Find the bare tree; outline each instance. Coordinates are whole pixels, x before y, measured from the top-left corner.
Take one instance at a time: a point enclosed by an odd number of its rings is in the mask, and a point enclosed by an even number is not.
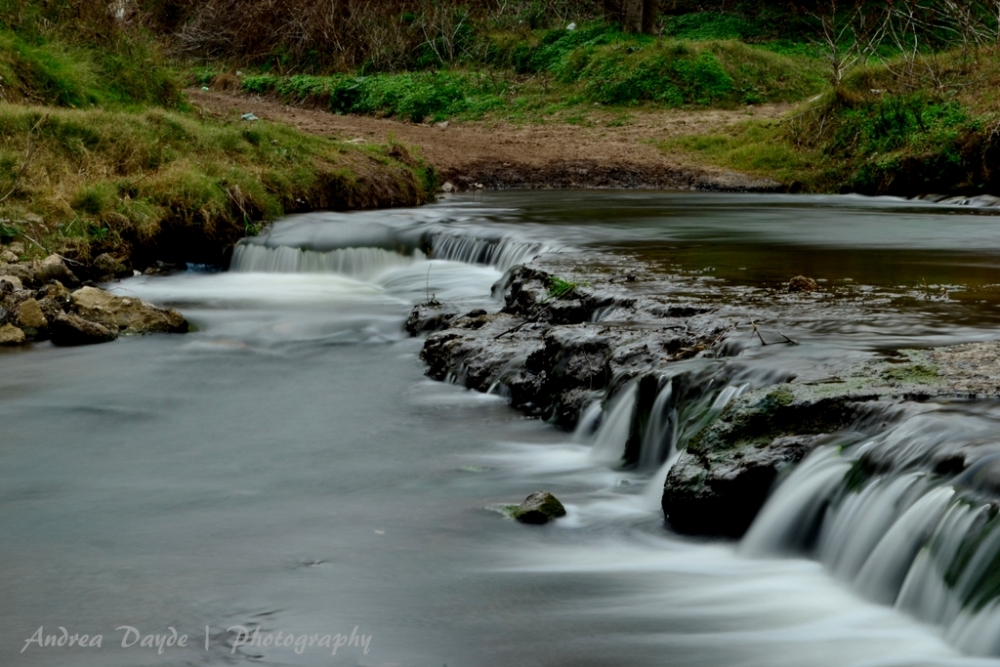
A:
[[[844,75],[852,68],[875,52],[884,36],[886,28],[886,21],[860,2],[856,1],[846,8],[837,0],[829,0],[820,5],[812,15],[820,24],[820,39],[825,51],[824,55],[829,67],[829,76],[831,84],[837,87],[841,85]]]

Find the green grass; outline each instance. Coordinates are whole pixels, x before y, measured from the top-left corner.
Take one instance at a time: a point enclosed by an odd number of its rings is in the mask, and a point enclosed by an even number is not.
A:
[[[658,147],[667,154],[677,153],[698,156],[701,160],[741,172],[768,178],[809,191],[823,191],[836,190],[843,175],[836,162],[817,150],[810,150],[797,147],[788,140],[783,127],[777,124],[749,121],[719,134],[676,137],[658,143]]]
[[[813,191],[841,191],[908,196],[924,194],[1000,194],[1000,174],[992,166],[1000,146],[1000,96],[995,92],[1000,84],[1000,54],[987,50],[970,55],[957,52],[931,54],[910,71],[902,59],[858,68],[845,77],[842,86],[803,106],[780,123],[751,123],[709,136],[677,138],[661,143],[662,150],[683,152],[723,166],[769,177]]]
[[[221,122],[196,118],[188,114],[155,109],[139,112],[99,110],[59,110],[0,104],[0,192],[14,191],[0,207],[0,217],[9,220],[7,234],[33,238],[48,249],[62,249],[81,259],[108,251],[150,255],[209,259],[211,254],[287,211],[317,208],[352,208],[382,204],[415,204],[425,200],[436,188],[429,174],[400,147],[359,147],[297,132],[289,127],[262,122]],[[35,147],[23,179],[15,180],[31,144]]]
[[[498,86],[485,77],[468,74],[445,72],[420,72],[395,74],[318,76],[300,75],[285,77],[267,74],[246,77],[242,79],[242,89],[249,93],[270,94],[292,101],[321,100],[335,113],[350,113],[398,117],[420,123],[425,119],[440,120],[459,115],[474,117],[503,106],[504,102],[498,94],[503,92],[503,86]]]
[[[822,89],[821,69],[814,59],[783,56],[731,41],[695,42],[625,36],[606,26],[577,31],[550,31],[529,57],[534,75],[519,74],[517,69],[469,71],[407,72],[393,74],[325,76],[260,74],[243,77],[241,85],[244,92],[272,95],[290,102],[317,101],[335,112],[397,117],[417,122],[453,118],[479,118],[488,114],[534,118],[577,107],[599,105],[623,107],[642,105],[664,108],[691,106],[733,108],[743,105],[798,100]]]
[[[100,49],[90,48],[69,42],[39,38],[30,40],[0,27],[0,99],[13,102],[22,101],[66,107],[162,105],[175,108],[181,103],[180,78],[173,69],[165,65],[157,52],[155,45],[138,40],[109,45]]]

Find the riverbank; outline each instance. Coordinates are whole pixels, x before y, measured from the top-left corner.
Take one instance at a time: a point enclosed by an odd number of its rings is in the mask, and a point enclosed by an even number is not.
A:
[[[657,149],[656,141],[730,127],[751,118],[778,119],[791,107],[780,103],[735,109],[631,110],[624,119],[622,110],[591,110],[572,123],[557,118],[546,122],[516,124],[501,120],[450,120],[446,122],[417,123],[368,116],[335,114],[325,110],[285,104],[278,100],[229,91],[188,89],[187,94],[193,106],[221,120],[231,120],[246,113],[294,127],[302,132],[348,142],[381,144],[392,140],[418,149],[420,155],[433,167],[446,191],[478,189],[643,188],[652,189],[699,189],[741,191],[770,191],[782,188],[778,182],[716,167],[701,159],[668,159]]]

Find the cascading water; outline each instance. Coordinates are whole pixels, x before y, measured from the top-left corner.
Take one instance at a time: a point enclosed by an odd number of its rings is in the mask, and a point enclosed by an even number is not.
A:
[[[525,242],[506,238],[494,240],[444,233],[430,234],[429,241],[430,255],[434,258],[492,266],[503,272],[517,265],[524,263],[548,250],[544,244]]]
[[[272,248],[253,244],[240,244],[235,248],[229,270],[236,272],[297,273],[336,273],[364,280],[370,280],[388,269],[410,265],[426,258],[418,249],[408,256],[384,249],[367,247],[357,248],[345,248],[322,252],[282,246]]]
[[[821,561],[834,575],[850,584],[859,595],[878,603],[891,605],[926,622],[943,625],[949,642],[972,655],[1000,655],[1000,524],[995,505],[980,499],[990,481],[982,473],[998,459],[992,452],[957,477],[939,465],[929,470],[913,470],[940,461],[941,450],[962,450],[968,455],[996,448],[981,441],[982,434],[993,422],[995,409],[970,404],[961,420],[949,411],[913,406],[911,417],[891,426],[874,439],[859,445],[821,448],[804,461],[772,495],[739,546],[742,553],[755,557],[805,552]],[[891,455],[901,471],[882,474],[878,462]]]

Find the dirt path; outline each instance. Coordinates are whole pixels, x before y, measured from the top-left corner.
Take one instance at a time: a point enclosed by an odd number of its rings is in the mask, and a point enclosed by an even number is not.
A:
[[[220,91],[188,90],[190,103],[212,115],[229,118],[249,112],[263,119],[286,123],[306,132],[343,139],[383,142],[391,137],[405,145],[418,147],[420,154],[437,169],[443,183],[451,183],[456,190],[483,187],[492,189],[598,187],[621,188],[692,188],[738,190],[771,190],[781,188],[777,183],[666,155],[654,144],[669,137],[718,129],[751,118],[777,118],[789,109],[787,105],[769,105],[737,110],[693,110],[633,111],[624,116],[619,112],[591,111],[582,125],[563,122],[517,125],[501,121],[482,121],[418,124],[362,116],[338,115],[320,110],[287,106],[278,102]]]

